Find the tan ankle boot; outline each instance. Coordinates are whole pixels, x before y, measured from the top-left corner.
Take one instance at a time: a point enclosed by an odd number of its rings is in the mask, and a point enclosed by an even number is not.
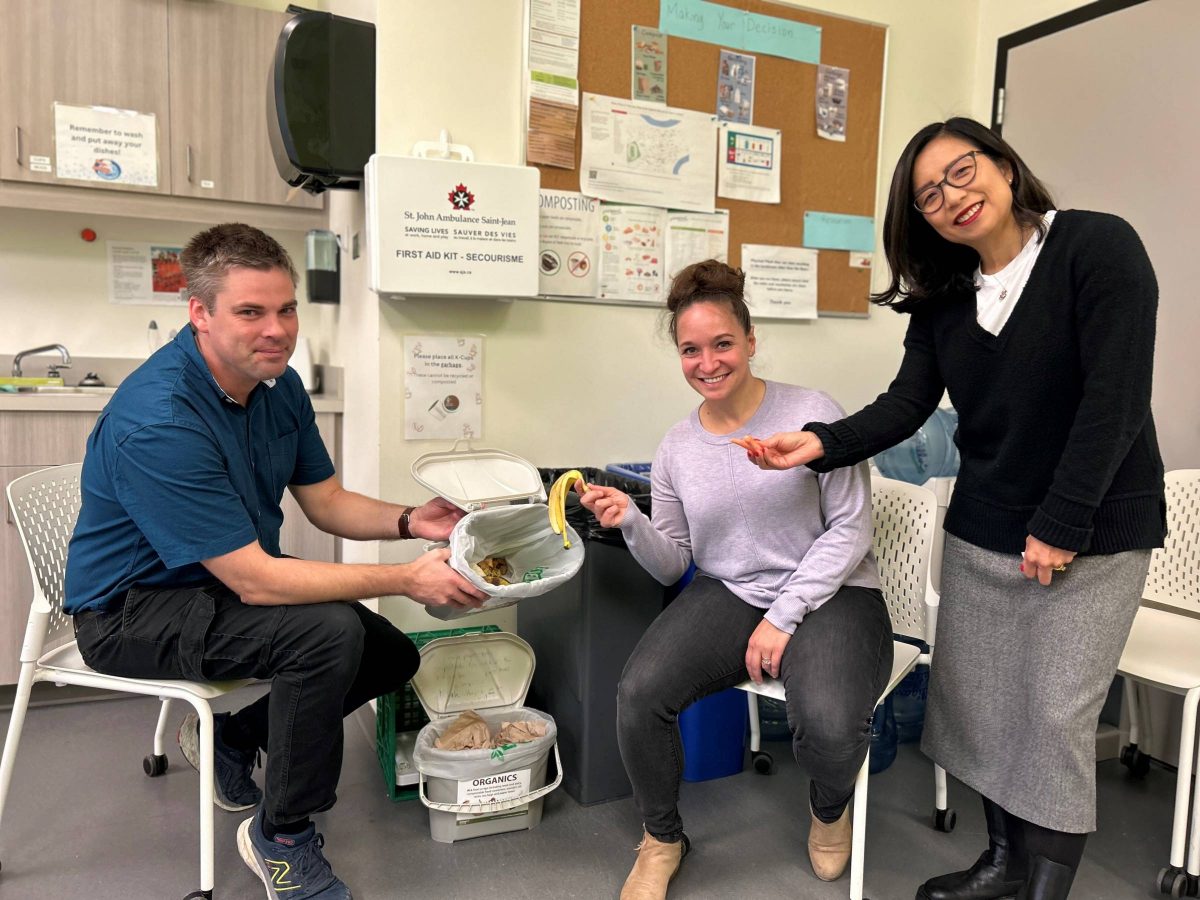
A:
[[[849,803],[840,818],[835,823],[825,824],[812,813],[808,845],[810,861],[815,875],[822,881],[834,881],[843,874],[850,858],[852,843],[852,828]]]
[[[622,889],[619,900],[665,900],[669,882],[678,871],[689,846],[686,836],[676,843],[662,842],[644,832],[641,843],[637,847],[638,857]]]

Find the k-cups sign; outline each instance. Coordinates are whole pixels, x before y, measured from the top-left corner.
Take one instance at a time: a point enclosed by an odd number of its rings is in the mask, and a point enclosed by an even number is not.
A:
[[[371,288],[381,295],[430,295],[532,297],[538,294],[539,172],[533,168],[418,158],[373,155],[366,168],[368,247],[371,257]]]

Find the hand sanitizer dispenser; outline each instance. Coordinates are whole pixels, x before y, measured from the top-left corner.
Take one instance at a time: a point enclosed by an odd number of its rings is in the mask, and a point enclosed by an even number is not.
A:
[[[340,255],[336,234],[327,230],[310,230],[306,236],[306,247],[307,289],[309,301],[315,303],[340,303]]]

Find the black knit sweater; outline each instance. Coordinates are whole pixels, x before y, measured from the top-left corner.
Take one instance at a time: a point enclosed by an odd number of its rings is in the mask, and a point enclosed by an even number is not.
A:
[[[858,462],[909,437],[932,413],[946,388],[960,419],[955,439],[962,462],[945,525],[946,531],[984,549],[1019,554],[1028,534],[1057,548],[1098,555],[1161,546],[1165,531],[1163,468],[1150,409],[1158,285],[1145,249],[1131,226],[1116,216],[1068,209],[1057,214],[1037,261],[1009,319],[997,336],[978,325],[974,292],[931,303],[911,314],[901,369],[889,389],[861,412],[831,424],[809,423],[804,427],[821,438],[826,455],[810,465],[818,472]]]

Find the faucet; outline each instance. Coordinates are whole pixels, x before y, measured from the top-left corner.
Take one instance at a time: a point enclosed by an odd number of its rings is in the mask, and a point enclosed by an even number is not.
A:
[[[56,351],[62,356],[62,361],[50,365],[50,377],[58,377],[58,369],[71,367],[71,357],[69,351],[62,344],[51,344],[21,351],[13,357],[12,370],[13,377],[22,377],[21,361],[27,356],[38,355],[51,351]]]

